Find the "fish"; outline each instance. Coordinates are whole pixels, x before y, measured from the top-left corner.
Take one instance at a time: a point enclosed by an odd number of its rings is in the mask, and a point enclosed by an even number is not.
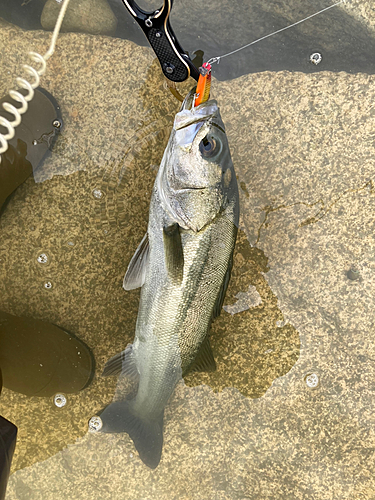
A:
[[[239,199],[237,182],[224,125],[217,102],[212,99],[194,107],[194,88],[187,96],[175,118],[172,131],[157,174],[151,197],[147,231],[129,264],[123,283],[125,291],[141,287],[134,343],[108,361],[103,372],[104,376],[121,374],[134,380],[137,388],[136,392],[107,406],[100,414],[103,433],[128,433],[145,465],[152,469],[157,467],[161,459],[163,444],[163,424],[164,410],[178,382],[189,372],[215,370],[216,366],[209,340],[209,331],[212,320],[220,314],[231,271],[239,218]]]

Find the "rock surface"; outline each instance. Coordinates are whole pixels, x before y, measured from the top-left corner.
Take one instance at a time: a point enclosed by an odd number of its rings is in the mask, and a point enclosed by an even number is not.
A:
[[[226,127],[240,186],[241,228],[226,306],[237,303],[236,295],[255,287],[263,302],[233,316],[224,311],[212,328],[212,342],[219,369],[216,373],[191,376],[178,386],[166,410],[163,458],[155,472],[145,468],[127,435],[87,435],[87,420],[113,398],[116,381],[100,377],[105,361],[132,340],[136,318],[138,291],[124,293],[121,287],[124,271],[146,228],[149,199],[157,165],[160,161],[178,104],[165,92],[157,64],[153,64],[151,51],[121,40],[78,34],[62,34],[42,82],[60,103],[65,126],[53,153],[40,170],[17,190],[0,219],[0,310],[50,321],[76,334],[92,348],[97,361],[97,376],[87,389],[69,397],[67,407],[56,409],[48,398],[30,398],[4,390],[0,399],[0,413],[19,426],[19,438],[6,500],[41,499],[196,499],[239,500],[333,500],[372,500],[374,488],[374,401],[375,355],[374,326],[374,183],[375,77],[367,75],[323,72],[309,75],[285,72],[247,75],[230,82],[213,81],[213,96],[218,100]],[[42,52],[50,37],[41,32],[27,33],[6,24],[0,27],[2,94],[9,88],[27,46]],[[42,248],[52,257],[48,268],[36,263],[36,255]],[[46,277],[55,284],[49,291],[42,288]],[[193,82],[189,82],[180,89],[185,92]]]
[[[62,32],[83,32],[93,34],[112,35],[116,32],[117,20],[110,7],[107,0],[71,0],[63,21],[61,29]],[[62,5],[55,0],[47,0],[42,12],[41,19],[41,25],[46,30],[53,30],[55,26],[56,21]]]
[[[240,0],[213,0],[209,3],[196,0],[192,2],[175,1],[170,19],[180,44],[192,57],[195,51],[204,52],[204,58],[222,55],[293,24],[291,29],[284,30],[229,57],[222,59],[220,65],[214,66],[215,76],[221,80],[232,79],[244,74],[265,71],[300,71],[310,73],[324,70],[337,71],[374,73],[373,55],[375,51],[375,12],[373,3],[369,0],[355,0],[338,2],[323,0],[286,0],[281,3],[277,0],[254,0],[247,2]],[[69,31],[76,31],[93,33],[91,18],[95,20],[95,26],[105,24],[112,27],[113,14],[117,21],[116,32],[107,32],[114,36],[132,41],[145,47],[149,44],[142,31],[127,10],[121,0],[106,0],[113,13],[111,14],[106,3],[104,17],[100,16],[93,0],[71,0],[75,15],[67,13],[70,25]],[[41,29],[41,14],[46,0],[0,0],[0,17],[27,29]],[[52,29],[60,5],[54,0],[47,0],[48,10],[53,14],[49,20],[48,29]],[[324,56],[318,68],[309,61],[310,55],[317,50]],[[159,2],[145,1],[141,4],[145,10],[153,10],[160,7]],[[295,24],[304,19],[303,23]],[[315,16],[318,11],[324,11]]]

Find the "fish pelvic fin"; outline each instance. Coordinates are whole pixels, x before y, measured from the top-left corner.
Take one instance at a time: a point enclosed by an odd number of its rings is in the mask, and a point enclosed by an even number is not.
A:
[[[139,373],[136,365],[134,353],[132,344],[129,344],[126,349],[117,354],[108,360],[106,364],[102,373],[102,376],[117,376],[122,374],[136,381],[140,380],[139,379]]]
[[[158,465],[161,458],[163,443],[163,423],[164,411],[156,418],[151,419],[140,416],[134,409],[134,400],[128,401],[118,401],[114,402],[104,409],[100,415],[103,425],[101,432],[108,433],[121,433],[126,432],[134,442],[134,444],[143,463],[151,469],[155,469]]]

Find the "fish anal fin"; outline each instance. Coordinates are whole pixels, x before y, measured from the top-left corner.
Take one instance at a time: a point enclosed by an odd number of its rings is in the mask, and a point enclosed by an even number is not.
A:
[[[169,278],[173,284],[180,285],[183,278],[184,262],[184,258],[182,245],[179,225],[175,223],[171,225],[163,228],[163,234],[164,250],[166,266]]]
[[[126,290],[130,290],[138,288],[143,286],[145,279],[149,258],[149,246],[148,233],[146,233],[134,254],[128,266],[124,279],[123,284],[123,288]]]
[[[103,425],[101,432],[108,433],[119,433],[126,432],[133,441],[141,459],[149,468],[154,469],[158,466],[161,458],[163,443],[163,412],[155,418],[150,419],[140,415],[134,410],[134,400],[128,401],[118,401],[114,402],[104,409],[100,415]]]
[[[211,372],[216,371],[216,363],[212,351],[210,344],[208,335],[207,335],[201,346],[199,351],[196,357],[194,362],[189,369],[188,372]]]
[[[119,375],[122,374],[134,380],[139,380],[139,373],[136,364],[133,350],[133,346],[129,344],[126,349],[117,354],[108,360],[104,368],[102,375],[103,376]]]

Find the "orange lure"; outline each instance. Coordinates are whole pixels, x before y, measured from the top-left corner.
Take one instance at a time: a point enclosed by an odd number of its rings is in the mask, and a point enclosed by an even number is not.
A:
[[[199,69],[200,74],[199,76],[198,83],[196,89],[196,97],[194,105],[197,106],[204,102],[208,100],[210,94],[211,82],[211,65],[208,63],[204,63]]]

